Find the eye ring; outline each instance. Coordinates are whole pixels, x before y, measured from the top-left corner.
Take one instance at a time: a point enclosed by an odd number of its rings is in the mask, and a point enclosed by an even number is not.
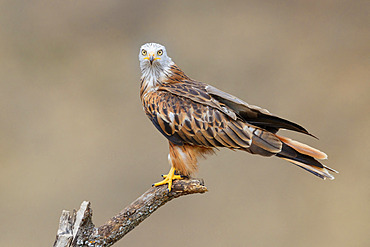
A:
[[[141,53],[144,57],[145,56],[147,55],[147,51],[144,49],[142,49]]]
[[[162,49],[157,51],[157,55],[159,56],[163,55],[163,50]]]

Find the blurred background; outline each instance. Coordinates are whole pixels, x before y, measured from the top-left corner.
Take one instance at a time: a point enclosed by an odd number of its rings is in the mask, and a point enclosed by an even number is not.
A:
[[[83,199],[91,201],[96,225],[101,225],[143,193],[170,168],[167,162],[168,144],[143,113],[139,95],[139,77],[138,54],[140,46],[147,42],[157,42],[166,46],[169,55],[191,77],[211,84],[243,99],[248,103],[261,106],[278,115],[301,124],[318,137],[319,141],[303,135],[285,132],[281,133],[324,150],[330,156],[325,164],[339,171],[334,181],[324,181],[280,159],[253,156],[246,153],[224,150],[200,163],[200,172],[195,176],[203,178],[209,190],[206,194],[183,197],[166,204],[114,246],[205,246],[370,246],[370,166],[369,162],[370,92],[370,7],[368,1],[117,1],[110,0],[48,1],[2,0],[0,6],[0,246],[52,246],[62,209],[78,208]]]

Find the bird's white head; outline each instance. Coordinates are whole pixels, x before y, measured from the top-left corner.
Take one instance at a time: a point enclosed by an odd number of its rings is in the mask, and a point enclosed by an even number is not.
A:
[[[164,46],[156,43],[147,43],[143,45],[142,45],[140,49],[139,55],[140,67],[143,74],[148,73],[153,73],[157,74],[164,71],[168,69],[172,62],[171,58],[167,56],[167,54],[166,50]]]

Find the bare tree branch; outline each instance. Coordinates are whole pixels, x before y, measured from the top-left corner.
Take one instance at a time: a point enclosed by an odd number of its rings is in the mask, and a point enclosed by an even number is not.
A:
[[[72,214],[68,211],[63,210],[60,220],[58,232],[53,247],[59,247],[82,246],[92,246],[96,247],[111,246],[133,229],[160,207],[172,199],[189,194],[202,193],[208,191],[204,185],[202,180],[198,179],[187,179],[183,180],[174,180],[171,192],[168,192],[166,185],[157,187],[152,187],[128,206],[122,210],[119,214],[113,217],[100,227],[95,227],[92,221],[92,211],[90,202],[84,201],[77,212],[74,210]]]

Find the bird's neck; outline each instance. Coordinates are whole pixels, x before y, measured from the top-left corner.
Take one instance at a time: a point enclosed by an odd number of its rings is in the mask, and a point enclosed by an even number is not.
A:
[[[142,68],[141,87],[140,93],[141,97],[152,91],[154,91],[161,85],[171,83],[177,83],[187,81],[192,81],[175,63],[171,61],[164,69],[157,69],[154,67]]]
[[[156,66],[145,66],[141,67],[142,76],[141,77],[141,87],[140,94],[142,98],[146,93],[147,93],[156,89],[157,87],[166,82],[166,78],[170,76],[170,68],[172,64],[174,64],[172,61],[171,63],[164,67]]]

